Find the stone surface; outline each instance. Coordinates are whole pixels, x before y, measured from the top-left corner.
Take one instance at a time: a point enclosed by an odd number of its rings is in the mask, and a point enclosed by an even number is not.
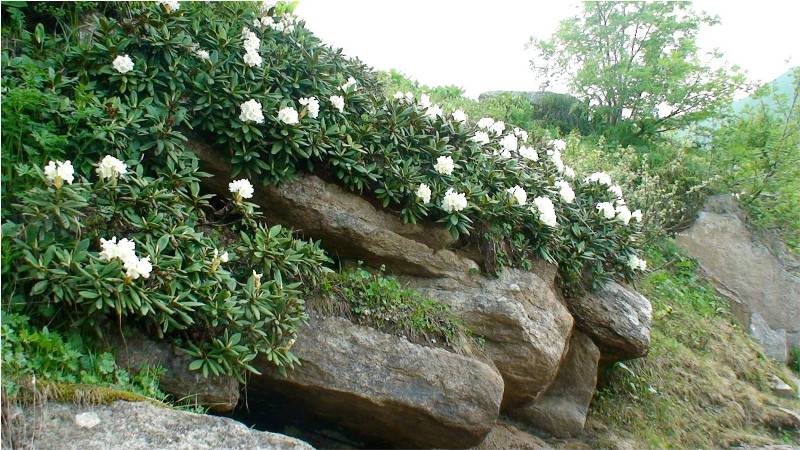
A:
[[[136,371],[146,366],[151,367],[161,367],[166,369],[159,380],[160,388],[178,399],[187,399],[210,409],[215,412],[227,412],[233,410],[239,400],[239,386],[235,378],[226,376],[214,376],[204,377],[200,371],[192,371],[188,368],[191,361],[190,357],[180,352],[171,345],[162,341],[154,341],[140,335],[136,334],[124,339],[115,338],[113,342],[118,365],[127,369]]]
[[[778,377],[772,374],[769,378],[770,389],[774,394],[779,397],[791,399],[797,397],[795,390],[788,384]]]
[[[359,195],[348,192],[337,185],[308,174],[299,174],[296,179],[278,186],[265,186],[255,183],[255,195],[250,201],[261,206],[267,220],[290,226],[300,231],[306,236],[322,240],[326,250],[343,257],[358,259],[375,266],[385,265],[391,272],[430,277],[447,276],[463,279],[471,272],[478,269],[478,265],[472,260],[444,248],[452,242],[449,232],[439,225],[404,224],[398,215],[381,210]],[[188,145],[201,159],[202,169],[215,176],[204,180],[207,188],[222,196],[229,196],[228,188],[230,168],[224,160],[214,149],[195,140]]]
[[[311,450],[311,446],[299,440],[279,434],[253,430],[230,419],[181,411],[155,406],[145,402],[132,402],[118,401],[108,405],[82,406],[70,404],[47,403],[33,407],[27,407],[14,420],[18,421],[14,427],[4,428],[15,430],[15,436],[3,436],[4,446],[12,440],[18,443],[31,444],[28,448],[60,450],[106,450],[111,449],[144,450],[158,449],[167,450],[274,449],[299,450]],[[99,424],[90,428],[83,428],[75,423],[74,416],[93,412],[99,419]]]
[[[473,277],[474,285],[468,285],[452,279],[418,279],[408,280],[408,284],[425,295],[449,305],[473,332],[485,338],[485,353],[494,363],[503,377],[505,384],[503,411],[529,403],[548,387],[555,377],[566,348],[573,325],[573,320],[565,306],[560,302],[554,287],[555,270],[539,270],[531,272],[505,268],[498,278]]]
[[[763,417],[762,420],[764,424],[774,429],[783,430],[800,430],[800,412],[781,407],[773,407],[768,410]]]
[[[521,422],[560,438],[576,436],[583,431],[589,406],[595,390],[600,352],[591,339],[579,331],[575,331],[570,340],[568,353],[558,372],[556,379],[544,393],[530,405],[511,412],[512,416]]]
[[[581,297],[567,298],[567,304],[574,317],[578,328],[592,338],[600,349],[604,360],[615,360],[636,358],[646,355],[649,349],[652,314],[652,307],[648,299],[635,291],[612,281],[596,292],[588,293]]]
[[[788,360],[789,349],[787,345],[787,338],[785,330],[781,329],[774,331],[759,313],[752,313],[750,320],[750,334],[763,346],[765,355],[777,361],[785,364]]]
[[[390,442],[396,446],[406,448],[462,448],[478,444],[489,431],[498,416],[503,390],[502,378],[495,369],[480,361],[441,349],[416,345],[404,339],[352,323],[344,319],[312,317],[308,325],[302,327],[292,351],[302,363],[283,378],[264,361],[256,365],[265,375],[251,377],[248,389],[268,396],[270,391],[278,393],[309,414],[334,421],[339,425],[361,435]]]
[[[719,195],[709,199],[692,227],[677,236],[676,241],[691,256],[697,259],[706,275],[712,280],[718,292],[730,300],[733,311],[746,328],[751,326],[751,314],[758,313],[773,330],[785,330],[787,339],[792,340],[800,331],[800,277],[792,266],[794,259],[775,251],[774,240],[754,235],[747,226],[745,215],[730,195]]]
[[[508,422],[498,421],[486,437],[474,450],[493,450],[504,449],[527,450],[550,449],[551,447],[542,439],[529,433],[523,431]]]

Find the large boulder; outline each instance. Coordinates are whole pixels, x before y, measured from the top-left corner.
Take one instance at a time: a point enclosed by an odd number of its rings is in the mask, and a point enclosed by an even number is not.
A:
[[[762,316],[758,313],[752,313],[750,320],[750,333],[762,346],[766,355],[775,360],[784,364],[788,362],[789,358],[789,348],[787,344],[787,338],[785,329],[773,330]]]
[[[434,225],[406,224],[395,214],[380,210],[362,196],[348,192],[337,185],[310,174],[299,174],[296,179],[278,186],[265,186],[255,183],[255,195],[250,201],[261,206],[268,220],[290,226],[310,237],[323,240],[326,250],[347,258],[360,259],[374,266],[385,265],[391,272],[429,277],[442,276],[466,278],[470,272],[477,271],[478,266],[474,261],[444,248],[452,242],[449,232],[442,227]],[[194,139],[189,146],[200,158],[203,170],[215,175],[205,180],[206,187],[220,195],[229,196],[230,167],[214,149]]]
[[[582,296],[568,298],[567,303],[579,329],[591,337],[601,350],[604,360],[616,360],[637,358],[646,355],[649,349],[652,314],[652,307],[648,299],[635,291],[612,281],[598,291],[588,293]]]
[[[80,406],[73,404],[48,403],[22,408],[4,416],[4,421],[9,420],[11,424],[4,424],[3,448],[31,448],[59,450],[104,450],[111,449],[144,450],[156,449],[173,450],[258,449],[312,450],[311,446],[304,442],[281,434],[257,431],[230,419],[208,415],[185,412],[141,402],[118,401],[107,405]]]
[[[540,438],[531,434],[521,430],[514,425],[505,421],[498,421],[483,441],[477,446],[472,449],[477,450],[495,450],[502,449],[529,450],[549,449],[553,448]]]
[[[720,195],[709,198],[694,224],[676,237],[677,244],[698,261],[702,269],[720,294],[728,299],[734,313],[745,327],[761,331],[757,338],[765,337],[772,339],[775,335],[764,331],[760,323],[753,328],[753,317],[758,314],[771,330],[783,334],[788,346],[800,344],[800,277],[797,272],[797,260],[781,249],[782,245],[768,236],[756,235],[747,226],[745,213],[738,207],[734,198],[729,195]],[[775,352],[767,348],[767,354],[777,354],[780,361],[785,361],[782,350]],[[774,341],[761,340],[765,347],[775,347]]]
[[[575,331],[570,339],[569,350],[555,380],[541,396],[528,406],[513,411],[511,415],[518,420],[560,438],[575,436],[583,431],[589,406],[596,387],[600,351],[591,339],[579,331]]]
[[[452,311],[464,321],[468,328],[485,339],[485,353],[492,360],[503,377],[505,384],[503,410],[515,408],[531,402],[550,385],[555,378],[573,327],[573,320],[568,310],[560,301],[554,286],[555,270],[545,269],[529,272],[513,269],[505,269],[498,278],[474,277],[475,285],[468,285],[452,279],[419,279],[409,280],[409,285],[427,296],[450,306]]]
[[[167,342],[152,340],[139,334],[134,334],[124,339],[115,337],[112,343],[115,348],[115,353],[118,365],[134,372],[146,367],[152,368],[159,367],[165,369],[159,379],[159,387],[165,392],[170,394],[177,399],[183,399],[204,406],[215,412],[228,412],[234,409],[239,399],[239,385],[235,378],[228,376],[212,376],[206,377],[199,371],[193,371],[188,368],[192,360],[189,356],[184,354]]]
[[[283,378],[264,360],[257,365],[264,375],[250,378],[249,390],[269,396],[276,393],[310,414],[331,420],[357,434],[407,448],[462,448],[477,444],[489,431],[498,415],[503,391],[503,380],[493,367],[477,360],[441,349],[413,344],[408,340],[338,318],[312,317],[309,324],[301,328],[292,351],[302,363]]]

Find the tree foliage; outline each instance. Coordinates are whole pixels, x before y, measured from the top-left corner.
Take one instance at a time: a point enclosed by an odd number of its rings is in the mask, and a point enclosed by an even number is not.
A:
[[[715,51],[705,54],[698,47],[697,36],[702,27],[717,24],[718,18],[694,11],[687,2],[603,2],[584,2],[581,14],[562,21],[557,31],[548,39],[532,40],[531,45],[537,52],[530,65],[546,80],[566,79],[573,94],[588,104],[593,122],[604,127],[607,135],[626,143],[636,138],[649,138],[665,131],[678,129],[689,123],[704,119],[729,102],[744,80],[736,67],[724,67],[721,63],[721,54]]]

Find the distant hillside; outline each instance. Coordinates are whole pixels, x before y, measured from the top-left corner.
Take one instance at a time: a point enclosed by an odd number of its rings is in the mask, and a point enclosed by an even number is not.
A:
[[[749,96],[733,102],[732,109],[738,113],[749,107],[752,107],[763,103],[773,108],[776,106],[774,96],[766,96],[762,97],[758,95],[760,89]],[[775,90],[776,93],[781,94],[787,97],[792,94],[794,81],[793,76],[793,72],[798,68],[792,68],[787,71],[772,81],[764,85],[764,87],[769,87]]]

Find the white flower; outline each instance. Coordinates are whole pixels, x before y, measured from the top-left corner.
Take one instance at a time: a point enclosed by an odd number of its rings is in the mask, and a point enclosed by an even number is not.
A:
[[[497,121],[491,126],[491,130],[497,135],[498,135],[502,134],[505,129],[505,123],[502,121]]]
[[[254,98],[245,102],[240,105],[240,112],[239,119],[243,122],[254,122],[260,124],[264,123],[264,118],[262,109],[262,105],[257,101]]]
[[[229,255],[227,251],[226,251],[221,254],[219,253],[218,249],[214,249],[213,256],[213,260],[216,262],[226,263],[229,262]]]
[[[514,131],[514,135],[524,142],[528,140],[528,132],[519,128],[514,128],[513,133]]]
[[[341,90],[346,91],[352,86],[356,85],[357,83],[356,79],[352,76],[348,78],[348,80],[341,86]]]
[[[134,69],[134,64],[131,58],[127,54],[118,56],[114,59],[112,63],[112,67],[117,71],[122,74],[124,74]]]
[[[546,225],[550,227],[556,227],[558,224],[554,206],[552,202],[548,197],[541,196],[534,199],[534,203],[539,214],[539,220]]]
[[[254,20],[254,26],[258,26],[259,27],[263,30],[269,28],[271,28],[275,23],[272,17],[268,16],[264,16],[259,19]]]
[[[291,125],[299,123],[299,116],[297,111],[292,107],[286,107],[279,110],[278,115],[278,120],[288,125]]]
[[[101,243],[101,251],[99,255],[100,259],[104,261],[111,261],[118,258],[120,261],[124,261],[132,257],[135,258],[135,242],[124,238],[117,242],[117,237],[112,237],[111,240],[100,239]]]
[[[612,203],[608,202],[601,202],[596,205],[596,209],[602,213],[606,219],[613,219],[616,213],[615,209]]]
[[[565,168],[565,166],[561,158],[561,154],[559,150],[556,149],[551,152],[549,152],[550,154],[551,159],[554,164],[559,172],[563,172]]]
[[[616,207],[617,214],[616,219],[623,223],[623,224],[628,225],[632,215],[628,207],[624,205],[621,205]]]
[[[513,186],[513,187],[506,190],[511,196],[518,205],[522,206],[526,204],[527,200],[527,194],[525,190],[521,187],[517,185]]]
[[[260,67],[263,62],[263,58],[259,55],[257,51],[247,51],[243,58],[244,63],[249,67]]]
[[[202,60],[209,61],[210,59],[210,55],[208,51],[203,49],[198,48],[193,52],[196,56]]]
[[[306,106],[308,111],[308,115],[312,118],[317,118],[319,113],[320,105],[318,100],[314,97],[309,97],[307,98],[300,98],[298,101],[300,104]]]
[[[163,6],[164,6],[168,13],[170,13],[176,11],[180,8],[180,2],[177,0],[157,0],[157,3]]]
[[[405,98],[408,103],[412,102],[414,98],[413,94],[411,91],[407,91],[405,94]]]
[[[330,101],[336,109],[337,109],[341,112],[345,111],[344,110],[345,102],[343,97],[335,95],[330,97]]]
[[[595,172],[585,179],[588,182],[595,182],[606,185],[610,186],[612,183],[611,177],[604,172]]]
[[[467,202],[465,194],[456,192],[451,188],[446,191],[446,192],[441,205],[443,210],[448,213],[460,211],[466,208],[468,203]]]
[[[74,169],[70,161],[49,161],[48,165],[44,167],[44,172],[47,178],[54,184],[56,188],[60,188],[65,180],[68,184],[72,184],[74,180]]]
[[[566,148],[566,143],[564,140],[560,139],[556,139],[554,140],[550,140],[548,144],[555,150],[560,151],[564,151]]]
[[[490,139],[487,132],[479,131],[475,133],[475,135],[470,139],[479,144],[485,144],[490,142]]]
[[[556,187],[559,188],[559,193],[562,200],[566,203],[573,203],[575,196],[575,194],[568,182],[562,180],[558,180],[555,184]]]
[[[260,11],[261,13],[265,13],[267,12],[275,6],[277,5],[278,1],[279,0],[263,0],[261,3],[260,7]]]
[[[610,185],[607,190],[612,193],[620,200],[623,196],[622,190],[620,186],[618,185]]]
[[[494,124],[495,123],[493,119],[488,117],[484,117],[477,122],[477,126],[482,129],[490,129]]]
[[[645,260],[641,259],[635,255],[630,255],[628,261],[628,266],[633,270],[638,270],[645,271],[647,268],[647,264]]]
[[[420,98],[419,104],[424,108],[428,108],[431,104],[430,97],[426,94],[422,94]]]
[[[431,190],[428,185],[423,183],[418,188],[416,192],[416,197],[422,200],[423,204],[429,204],[431,197]]]
[[[637,223],[641,223],[642,219],[643,219],[643,215],[641,211],[642,210],[635,210],[631,215],[631,217],[636,219]]]
[[[148,256],[144,258],[138,258],[134,255],[123,261],[123,265],[126,270],[126,276],[134,280],[140,277],[148,279],[152,270],[152,265],[150,261],[150,257]]]
[[[402,91],[398,91],[394,94],[393,98],[397,100],[401,100],[404,99],[404,94]]]
[[[243,26],[241,37],[243,40],[243,46],[246,52],[255,52],[257,53],[260,47],[260,40],[255,33],[248,28]]]
[[[229,191],[235,194],[235,197],[240,197],[244,199],[248,199],[252,197],[254,193],[254,189],[251,183],[246,179],[239,179],[229,183]]]
[[[428,107],[425,113],[426,116],[429,117],[434,118],[443,116],[443,112],[442,108],[438,105],[433,105]]]
[[[573,168],[568,166],[566,166],[564,170],[564,175],[569,178],[574,178],[575,176],[575,172]]]
[[[453,159],[449,156],[439,156],[436,163],[433,168],[440,174],[447,175],[451,175],[454,169],[454,163]]]
[[[505,150],[512,151],[516,151],[518,148],[518,141],[517,137],[511,134],[505,136],[500,140],[500,144]]]
[[[107,154],[101,161],[96,171],[103,180],[120,177],[127,172],[127,165],[120,160]]]
[[[457,122],[464,122],[467,120],[467,116],[464,112],[463,110],[459,109],[452,113],[452,118]]]
[[[533,148],[529,146],[522,146],[518,151],[519,155],[525,159],[534,161],[538,161],[539,157],[537,151]]]

